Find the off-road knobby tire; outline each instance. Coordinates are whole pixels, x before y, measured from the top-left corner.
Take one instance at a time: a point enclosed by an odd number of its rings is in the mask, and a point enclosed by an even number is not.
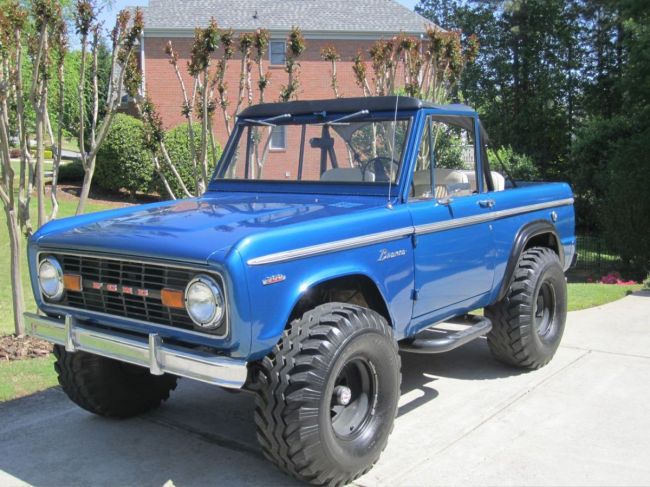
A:
[[[92,413],[105,417],[126,418],[135,416],[156,408],[169,397],[170,392],[176,388],[177,377],[170,375],[155,376],[149,373],[148,369],[80,351],[72,353],[57,345],[53,348],[56,357],[55,368],[58,375],[58,380],[64,391],[74,403]]]
[[[400,393],[400,359],[391,328],[383,317],[374,311],[350,304],[331,303],[318,306],[292,322],[271,354],[263,360],[255,383],[256,397],[255,419],[258,439],[266,457],[284,471],[303,481],[318,485],[343,485],[364,474],[376,463],[385,447],[393,425]],[[342,367],[351,361],[367,359],[375,369],[378,386],[376,407],[361,434],[348,441],[336,435],[330,416],[330,404],[334,383]]]
[[[496,359],[509,365],[529,369],[539,369],[551,360],[560,344],[565,325],[567,309],[567,295],[566,282],[561,264],[557,254],[551,249],[543,247],[534,247],[523,252],[514,273],[512,281],[504,298],[500,301],[486,308],[485,315],[492,320],[493,328],[487,337],[490,350]],[[543,336],[537,331],[533,317],[536,310],[537,297],[544,282],[552,287],[555,295],[555,310],[547,333]]]

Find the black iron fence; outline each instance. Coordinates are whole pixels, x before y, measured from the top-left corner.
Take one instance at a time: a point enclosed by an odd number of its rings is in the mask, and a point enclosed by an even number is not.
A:
[[[623,271],[624,263],[620,256],[610,249],[602,237],[591,235],[579,235],[577,238],[577,248],[578,258],[576,266],[570,271],[569,275],[575,279],[585,278],[583,279],[592,278],[597,279],[610,272],[615,271]]]

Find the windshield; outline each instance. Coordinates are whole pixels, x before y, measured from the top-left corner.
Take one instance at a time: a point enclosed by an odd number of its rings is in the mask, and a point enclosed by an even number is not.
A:
[[[411,117],[382,118],[364,111],[356,114],[322,117],[305,117],[295,120],[289,115],[265,119],[241,121],[233,140],[233,145],[221,162],[216,179],[226,180],[343,183],[371,185],[386,185],[389,181],[395,184],[401,167],[409,129],[411,122]]]

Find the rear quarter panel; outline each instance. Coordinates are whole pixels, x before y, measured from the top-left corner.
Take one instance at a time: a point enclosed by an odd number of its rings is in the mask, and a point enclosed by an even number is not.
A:
[[[573,204],[563,204],[550,208],[516,215],[495,220],[493,224],[493,231],[496,261],[495,266],[495,281],[493,287],[492,300],[494,300],[503,281],[506,267],[512,251],[517,233],[527,224],[536,220],[546,220],[554,226],[560,238],[564,253],[565,262],[563,262],[566,271],[575,252],[576,243],[575,232],[575,216]],[[499,192],[488,193],[497,203],[494,210],[499,211],[513,210],[525,206],[558,201],[570,200],[574,197],[570,185],[563,183],[547,183],[526,186]],[[557,220],[553,221],[553,214],[557,215]]]

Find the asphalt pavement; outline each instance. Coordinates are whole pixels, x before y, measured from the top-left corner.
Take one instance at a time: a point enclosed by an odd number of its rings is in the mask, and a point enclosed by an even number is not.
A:
[[[402,354],[403,386],[398,415],[389,444],[375,468],[355,483],[361,486],[475,485],[550,486],[650,485],[650,293],[638,293],[602,307],[570,313],[563,343],[551,364],[536,372],[520,372],[493,361],[483,338],[447,354],[430,356]],[[245,393],[232,393],[184,379],[169,401],[156,412],[131,420],[115,421],[96,417],[74,406],[58,387],[28,397],[0,404],[0,486],[143,486],[298,485],[265,461],[257,446],[253,420],[253,397]]]

